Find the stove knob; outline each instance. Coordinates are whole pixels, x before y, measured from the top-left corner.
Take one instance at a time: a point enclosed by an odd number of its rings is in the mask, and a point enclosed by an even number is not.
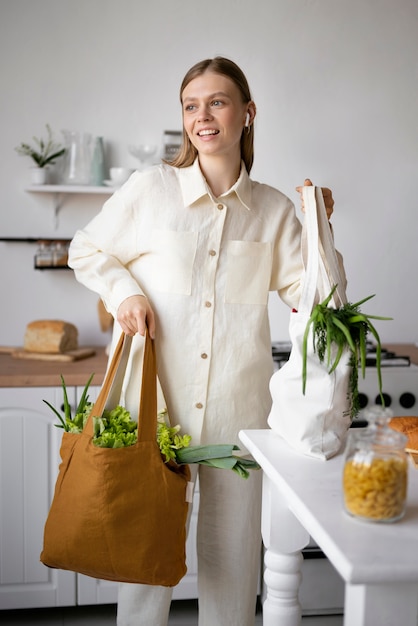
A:
[[[390,407],[392,403],[392,399],[391,396],[384,392],[382,394],[384,400],[384,404],[386,408]],[[382,403],[382,401],[380,395],[381,394],[377,395],[375,399],[375,404],[377,405],[381,405]]]
[[[369,400],[367,395],[362,392],[359,392],[358,396],[359,404],[359,408],[361,409],[365,408],[368,404]]]
[[[416,398],[414,394],[410,392],[405,392],[400,395],[399,401],[400,405],[404,408],[411,408],[415,405],[416,401]]]

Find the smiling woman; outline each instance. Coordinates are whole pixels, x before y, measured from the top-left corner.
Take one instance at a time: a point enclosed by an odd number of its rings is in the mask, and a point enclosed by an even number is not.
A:
[[[185,131],[191,143],[199,154],[199,162],[206,179],[215,195],[218,196],[229,189],[238,178],[241,158],[241,139],[247,119],[251,124],[255,115],[255,105],[251,100],[244,103],[238,88],[231,79],[209,70],[203,74],[193,79],[184,89],[182,94],[183,106],[183,122]],[[220,180],[219,175],[220,171],[225,172]],[[235,168],[230,168],[233,163]]]
[[[104,205],[102,211],[82,230],[77,232],[70,247],[69,262],[78,280],[98,293],[116,320],[113,347],[122,330],[133,337],[124,389],[123,405],[132,414],[137,414],[145,325],[155,341],[160,386],[171,421],[192,437],[193,445],[239,443],[239,430],[266,427],[271,404],[269,384],[273,369],[268,311],[269,291],[277,291],[286,304],[297,309],[302,268],[300,249],[301,226],[291,200],[275,188],[251,180],[256,107],[244,75],[235,62],[219,57],[202,61],[188,71],[180,88],[183,120],[183,142],[176,158],[134,174]],[[200,621],[211,626],[254,626],[261,544],[261,474],[254,471],[243,486],[234,477],[199,464],[200,504],[198,514],[197,547]],[[118,626],[167,626],[172,589],[131,584],[119,586]]]
[[[248,173],[251,171],[254,155],[253,151],[254,137],[254,130],[253,123],[256,113],[256,106],[252,99],[250,89],[245,76],[239,67],[231,61],[222,57],[218,57],[199,62],[189,70],[183,80],[180,90],[180,98],[183,110],[183,144],[177,156],[170,164],[181,167],[193,164],[199,150],[199,145],[194,142],[189,132],[189,114],[193,120],[200,110],[200,116],[206,112],[210,116],[216,109],[233,108],[237,117],[235,121],[239,128],[239,143],[241,152],[240,156],[243,160]],[[215,127],[215,132],[220,130]]]

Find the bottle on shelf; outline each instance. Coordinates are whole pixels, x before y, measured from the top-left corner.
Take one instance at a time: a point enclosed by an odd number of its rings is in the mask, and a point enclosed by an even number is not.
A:
[[[51,247],[50,242],[42,240],[38,241],[38,247],[35,256],[34,265],[35,263],[35,268],[41,268],[48,267],[52,265],[52,251]]]
[[[52,256],[52,265],[55,267],[66,267],[68,263],[68,242],[62,240],[58,240],[54,242]]]
[[[92,156],[91,165],[91,176],[90,181],[92,185],[98,186],[102,186],[105,179],[105,166],[104,149],[103,138],[99,136],[94,139]]]

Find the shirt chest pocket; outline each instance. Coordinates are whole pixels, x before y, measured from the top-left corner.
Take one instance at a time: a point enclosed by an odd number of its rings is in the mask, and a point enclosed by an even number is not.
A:
[[[263,305],[267,305],[271,273],[272,259],[271,243],[267,242],[229,241],[227,248],[227,272],[225,294],[225,302],[230,303]]]
[[[152,258],[152,278],[153,286],[156,290],[168,293],[174,293],[187,295],[191,295],[193,266],[196,253],[198,237],[198,232],[185,232],[154,229],[151,236],[150,247]]]

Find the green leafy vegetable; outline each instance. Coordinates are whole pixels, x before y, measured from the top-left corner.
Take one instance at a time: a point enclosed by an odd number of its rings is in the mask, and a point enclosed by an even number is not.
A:
[[[112,448],[118,448],[133,445],[137,440],[137,423],[131,420],[130,414],[123,406],[118,406],[114,409],[104,411],[102,417],[93,417],[93,444],[99,447]]]
[[[167,462],[171,460],[176,461],[176,455],[180,449],[188,447],[191,441],[191,436],[187,434],[185,435],[179,435],[180,427],[179,425],[173,427],[167,424],[166,419],[168,422],[168,414],[166,409],[165,409],[157,414],[157,440],[162,454]]]
[[[384,400],[382,392],[381,361],[381,344],[379,335],[370,319],[381,320],[391,320],[391,318],[363,314],[360,310],[360,306],[375,296],[373,294],[356,303],[347,303],[337,309],[328,306],[337,286],[334,287],[327,298],[322,302],[315,306],[306,327],[303,340],[303,346],[302,389],[305,394],[307,379],[307,350],[309,333],[312,327],[313,345],[320,361],[326,362],[330,374],[336,369],[346,348],[351,352],[349,364],[351,368],[349,385],[350,409],[351,419],[359,412],[358,379],[358,371],[360,366],[364,379],[366,370],[366,339],[369,332],[373,335],[376,342],[376,363],[379,391],[382,404],[384,407]],[[335,356],[333,357],[332,345],[335,347]]]
[[[239,447],[229,444],[223,444],[190,446],[191,436],[187,434],[179,435],[180,426],[170,426],[167,410],[165,409],[157,414],[157,428],[156,437],[162,456],[166,463],[173,461],[178,464],[188,464],[197,463],[216,468],[232,470],[243,478],[249,478],[249,469],[261,469],[255,461],[231,454]],[[111,448],[119,448],[134,445],[137,441],[138,430],[136,422],[132,420],[129,412],[123,406],[118,406],[111,410],[106,409],[101,417],[93,416],[93,444],[98,447]],[[93,378],[93,374],[89,379],[84,389],[74,416],[72,416],[64,379],[61,375],[64,400],[63,404],[64,416],[48,402],[44,401],[58,417],[60,423],[56,425],[68,432],[81,433],[92,410],[94,405],[88,401],[87,391]]]
[[[55,426],[62,428],[66,431],[71,432],[81,432],[93,406],[93,404],[89,402],[88,390],[94,376],[94,372],[88,380],[85,386],[81,397],[75,412],[74,418],[72,419],[71,406],[68,400],[68,396],[65,381],[61,374],[61,383],[63,391],[63,407],[64,415],[62,416],[56,408],[51,405],[48,401],[43,400],[57,416],[60,423]]]

